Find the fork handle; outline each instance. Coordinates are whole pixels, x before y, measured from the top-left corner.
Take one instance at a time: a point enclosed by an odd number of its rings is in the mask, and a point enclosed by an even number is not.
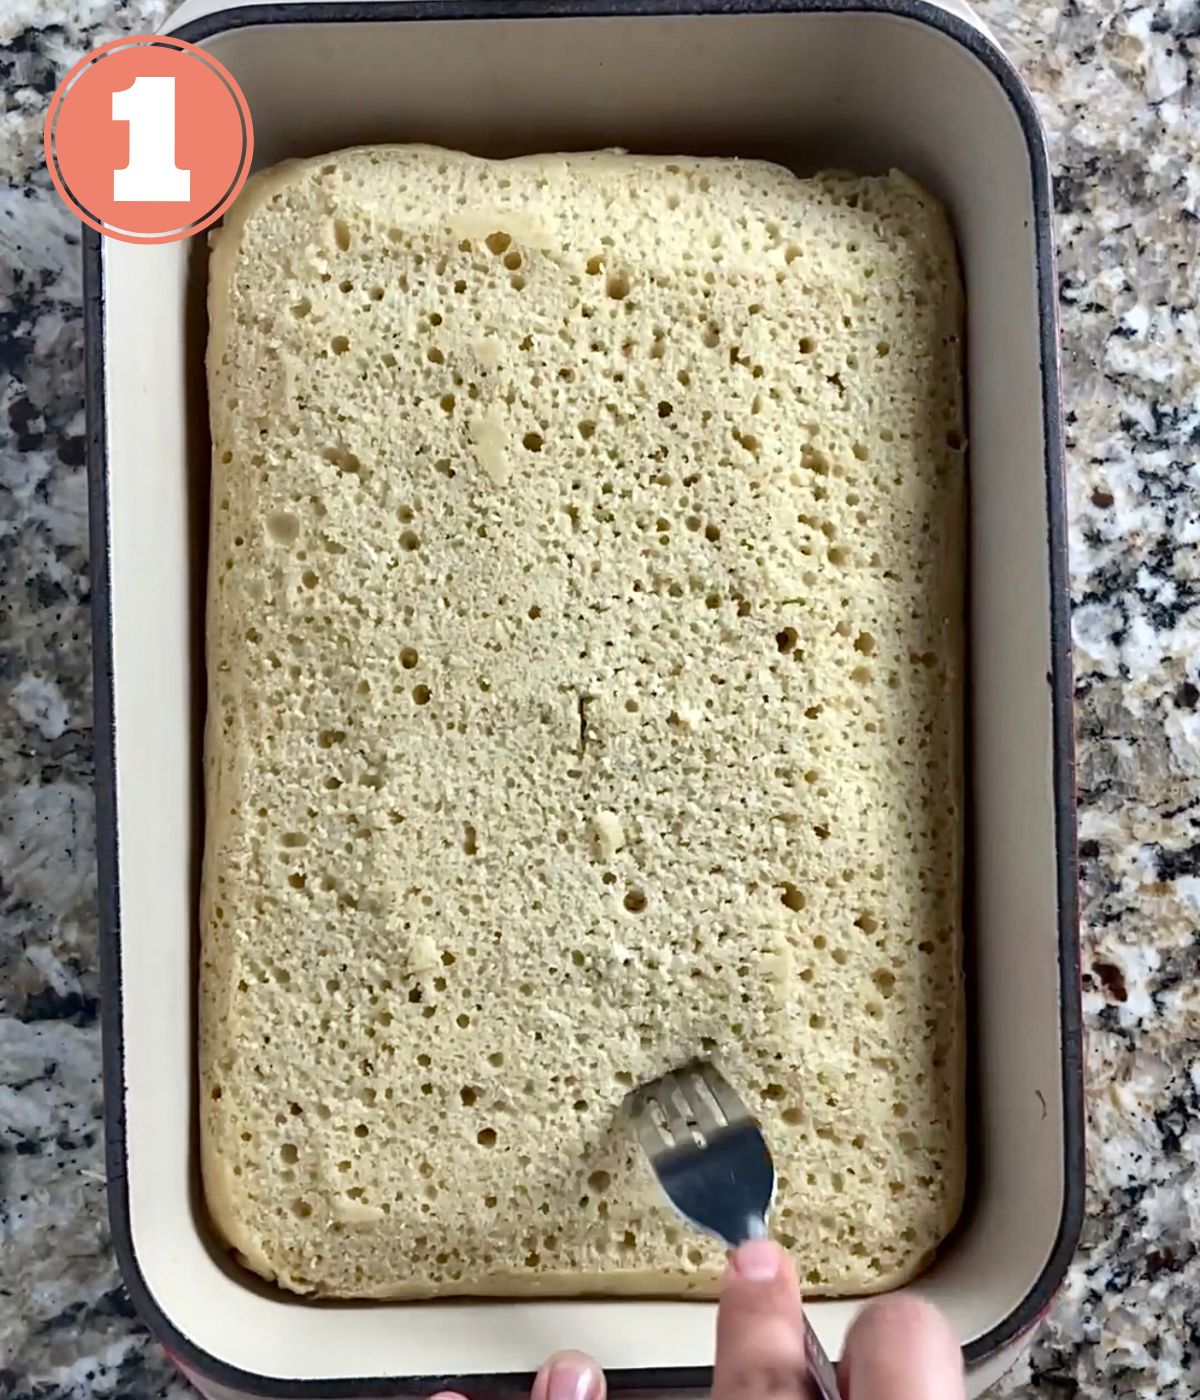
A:
[[[834,1367],[805,1314],[804,1322],[805,1351],[808,1375],[807,1384],[811,1400],[840,1400],[840,1392]]]

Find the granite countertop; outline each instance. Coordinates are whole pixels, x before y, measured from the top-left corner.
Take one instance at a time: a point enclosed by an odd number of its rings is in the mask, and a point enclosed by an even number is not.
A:
[[[1200,1396],[1200,767],[1200,344],[1194,286],[1200,259],[1200,14],[1183,0],[981,0],[979,8],[1033,86],[1049,134],[1058,203],[1077,687],[1090,1139],[1087,1221],[1078,1260],[1032,1351],[1001,1389],[1031,1397],[1135,1395],[1170,1400]],[[121,33],[154,29],[169,6],[149,0],[7,0],[0,12],[0,62],[8,108],[0,128],[0,405],[7,430],[0,444],[0,1396],[183,1395],[187,1388],[133,1316],[113,1263],[104,1206],[98,1025],[79,227],[51,193],[41,157],[41,118],[56,80],[86,48]]]

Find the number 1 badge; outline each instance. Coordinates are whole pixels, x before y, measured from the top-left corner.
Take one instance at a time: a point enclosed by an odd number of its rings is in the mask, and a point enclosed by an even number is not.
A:
[[[84,223],[110,237],[133,243],[166,243],[190,237],[218,220],[240,192],[249,172],[253,148],[252,122],[245,96],[228,70],[201,48],[169,36],[145,35],[120,39],[97,48],[72,68],[53,95],[44,127],[45,152],[51,179],[62,198]]]

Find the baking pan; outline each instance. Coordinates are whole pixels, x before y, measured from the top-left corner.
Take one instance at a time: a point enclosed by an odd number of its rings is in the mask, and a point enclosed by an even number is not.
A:
[[[909,1288],[943,1307],[961,1338],[973,1395],[1009,1364],[1062,1277],[1080,1230],[1083,1184],[1080,1030],[1064,508],[1048,169],[1033,104],[1010,65],[968,12],[911,0],[579,0],[241,4],[214,12],[209,0],[190,0],[176,13],[171,32],[208,48],[240,81],[253,115],[259,164],[368,141],[425,141],[490,155],[617,146],[648,152],[764,156],[797,168],[903,169],[935,190],[951,210],[962,256],[968,313],[971,908],[968,913],[971,1125],[967,1214],[931,1268]],[[669,1392],[708,1386],[713,1305],[691,1301],[586,1300],[312,1304],[252,1280],[214,1247],[200,1203],[196,1165],[194,968],[201,799],[202,639],[208,452],[202,364],[204,253],[199,241],[145,247],[107,241],[85,234],[108,1160],[114,1237],[128,1286],[143,1317],[206,1392],[313,1397],[427,1394],[447,1382],[468,1392],[521,1390],[546,1354],[566,1344],[590,1350],[608,1370],[612,1389]],[[855,1305],[816,1301],[810,1318],[829,1351],[838,1354]]]

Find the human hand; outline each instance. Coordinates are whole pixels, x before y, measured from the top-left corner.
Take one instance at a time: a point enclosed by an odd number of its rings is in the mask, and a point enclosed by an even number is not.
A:
[[[731,1257],[718,1308],[716,1353],[711,1400],[807,1400],[803,1312],[799,1287],[790,1257],[771,1241],[755,1241],[740,1247]],[[911,1297],[885,1297],[866,1306],[852,1325],[838,1372],[842,1400],[965,1400],[960,1348],[947,1322],[936,1309]],[[530,1400],[606,1400],[605,1377],[596,1362],[579,1352],[561,1352],[550,1358],[535,1378]],[[443,1393],[432,1400],[460,1400],[464,1397]]]
[[[791,1259],[784,1250],[770,1241],[755,1241],[740,1247],[731,1257],[718,1308],[717,1341],[712,1400],[810,1400],[805,1385],[804,1325],[800,1291]],[[960,1348],[947,1322],[936,1309],[910,1296],[884,1297],[867,1305],[852,1324],[837,1372],[842,1400],[965,1400]]]

